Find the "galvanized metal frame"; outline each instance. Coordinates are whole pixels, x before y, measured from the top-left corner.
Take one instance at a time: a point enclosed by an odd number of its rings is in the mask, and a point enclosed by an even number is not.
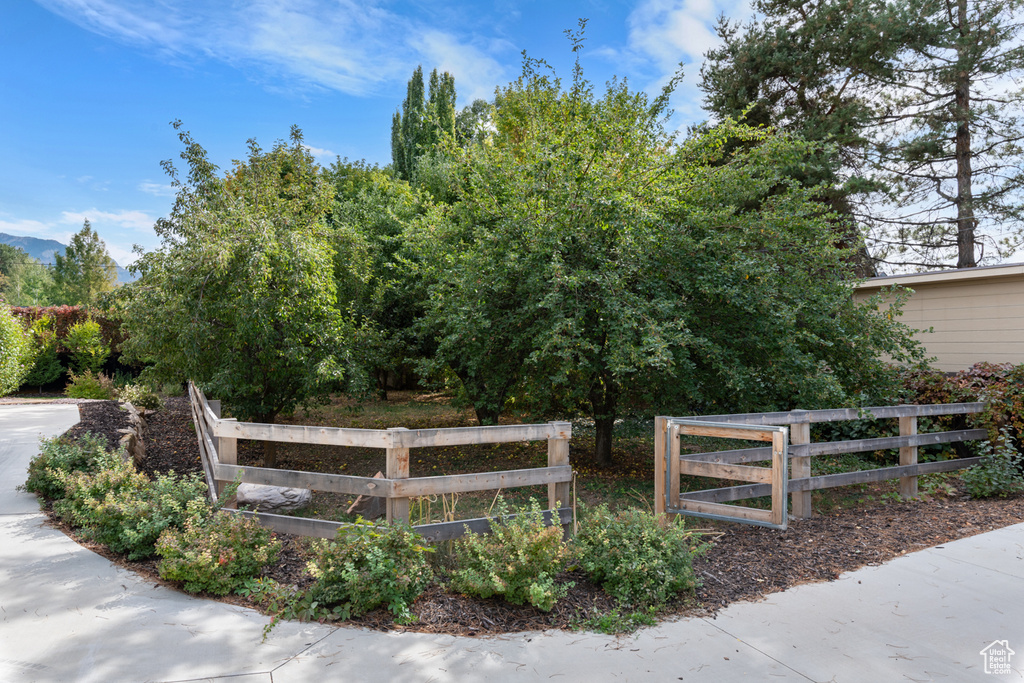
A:
[[[665,424],[664,442],[667,470],[665,484],[666,513],[683,515],[713,520],[735,522],[783,530],[787,529],[788,521],[787,505],[789,472],[788,455],[789,432],[788,427],[729,423],[677,418],[667,418]],[[679,494],[680,458],[679,434],[694,433],[701,428],[711,428],[732,432],[761,432],[758,437],[748,436],[748,440],[773,441],[772,464],[772,510],[768,511],[739,505],[731,506],[680,500]],[[737,515],[728,513],[726,508],[736,508]],[[773,434],[769,440],[762,437],[765,432]],[[768,512],[769,519],[760,518],[764,512]],[[724,436],[721,438],[743,438]]]

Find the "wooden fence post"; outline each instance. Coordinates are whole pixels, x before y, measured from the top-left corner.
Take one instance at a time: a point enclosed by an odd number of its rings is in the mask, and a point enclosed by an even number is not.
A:
[[[801,492],[792,492],[791,497],[792,505],[791,516],[795,519],[806,519],[812,517],[812,494],[810,490]],[[809,416],[807,421],[790,424],[790,444],[794,446],[811,444]],[[790,462],[791,466],[790,479],[806,478],[811,476],[811,456],[798,456],[794,457],[791,452]],[[794,414],[803,414],[808,411],[798,410]]]
[[[558,436],[548,438],[548,467],[570,465],[569,448],[569,440]],[[561,507],[572,507],[572,502],[570,498],[570,482],[548,483],[548,505],[553,514],[557,515],[557,510]],[[548,423],[557,430],[571,429],[569,423],[554,421]],[[567,538],[572,532],[572,521],[562,525],[564,534]]]
[[[548,439],[548,467],[570,465],[569,452],[569,440],[555,436]],[[570,482],[548,483],[549,509],[555,510],[561,507],[571,507],[570,494]],[[553,421],[548,423],[557,430],[564,428],[568,423]]]
[[[900,496],[905,499],[916,498],[918,494],[918,480],[917,476],[900,477]],[[916,416],[898,417],[900,436],[916,435],[918,431],[917,420]],[[913,465],[918,463],[918,446],[906,446],[900,448],[900,465]]]
[[[659,415],[655,420],[654,451],[655,455],[654,462],[654,511],[656,515],[663,515],[666,511],[666,468],[665,435],[667,418]]]
[[[233,465],[237,465],[237,439],[225,437],[216,437],[217,460],[222,464]],[[219,420],[222,416],[222,408],[220,400],[213,399],[206,401],[212,411]],[[216,485],[218,498],[220,497],[228,483],[219,479]],[[233,499],[223,506],[228,509],[237,509],[237,502]]]
[[[386,448],[386,478],[391,479],[409,479],[409,448]],[[386,506],[387,520],[389,525],[399,520],[409,523],[410,519],[409,512],[409,498],[392,498],[388,497]],[[389,428],[387,432],[396,432],[407,431],[407,428]]]

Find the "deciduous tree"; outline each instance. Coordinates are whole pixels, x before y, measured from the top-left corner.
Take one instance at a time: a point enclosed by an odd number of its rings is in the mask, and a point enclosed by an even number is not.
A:
[[[151,364],[147,373],[161,378],[192,379],[212,397],[221,398],[237,417],[268,423],[300,404],[324,397],[340,380],[349,350],[349,321],[338,311],[332,247],[324,220],[334,192],[302,142],[301,132],[293,127],[290,140],[265,151],[250,139],[248,158],[221,178],[203,150],[176,122],[189,170],[186,178],[180,178],[170,162],[164,163],[178,192],[171,215],[156,223],[162,246],[141,256],[133,267],[141,277],[125,289],[121,302],[128,338],[123,351],[130,358]],[[265,465],[276,465],[272,442],[266,442]]]
[[[494,134],[489,144],[449,149],[457,202],[434,207],[412,232],[431,286],[426,321],[438,340],[437,360],[455,371],[482,424],[493,423],[512,397],[557,410],[580,408],[596,422],[596,460],[609,464],[614,420],[631,406],[673,410],[800,407],[845,402],[881,364],[874,357],[880,348],[900,356],[911,345],[908,331],[852,301],[845,281],[850,275],[835,229],[813,190],[794,180],[788,171],[814,156],[816,146],[729,122],[679,143],[664,125],[669,89],[653,101],[614,79],[598,97],[577,63],[571,85],[565,91],[543,62],[526,59],[522,76],[497,94]]]

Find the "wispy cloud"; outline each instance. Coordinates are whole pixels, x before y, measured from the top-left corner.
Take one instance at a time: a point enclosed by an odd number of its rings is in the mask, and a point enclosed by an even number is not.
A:
[[[478,38],[456,34],[391,11],[392,3],[344,0],[257,0],[245,3],[204,2],[197,0],[38,0],[47,8],[84,28],[126,42],[136,44],[179,59],[211,58],[233,64],[258,64],[272,74],[289,76],[294,87],[326,88],[356,95],[369,94],[381,86],[404,81],[417,63],[435,64],[452,72],[469,97],[489,96],[502,70],[480,47]]]
[[[476,99],[491,99],[494,93],[495,86],[502,82],[505,71],[504,67],[480,48],[457,42],[450,34],[432,29],[423,33],[413,41],[413,45],[424,57],[425,62],[436,66],[439,70],[452,73],[455,77],[461,105],[469,104]]]
[[[150,231],[156,221],[153,217],[143,211],[123,210],[116,213],[101,211],[96,208],[81,212],[63,211],[61,215],[61,223],[70,224],[82,224],[86,220],[95,223],[115,224],[119,226],[141,231]]]
[[[316,147],[307,144],[303,144],[303,147],[316,159],[323,163],[333,162],[339,155],[330,150]]]
[[[172,185],[164,183],[157,183],[149,181],[144,181],[139,184],[138,189],[144,193],[159,197],[171,197],[175,196],[175,191]]]
[[[56,239],[49,234],[53,229],[53,225],[36,220],[24,219],[18,219],[13,221],[0,219],[0,231],[9,235],[24,236],[41,236],[47,239]]]
[[[748,0],[644,0],[632,11],[628,20],[628,46],[622,58],[634,63],[640,60],[653,64],[658,74],[647,90],[652,93],[661,89],[676,72],[680,64],[684,65],[685,80],[673,99],[676,108],[686,122],[696,122],[706,117],[700,106],[702,95],[698,88],[699,74],[706,52],[719,45],[720,41],[714,30],[717,19],[723,13],[734,20],[744,20],[752,14]]]

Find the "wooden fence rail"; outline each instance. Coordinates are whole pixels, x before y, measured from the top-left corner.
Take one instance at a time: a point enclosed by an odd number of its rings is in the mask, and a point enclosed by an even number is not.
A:
[[[190,383],[189,394],[205,477],[213,500],[231,481],[386,498],[387,522],[410,522],[409,499],[434,494],[440,495],[547,484],[549,510],[544,513],[546,523],[567,526],[573,521],[569,497],[573,473],[569,461],[570,422],[552,422],[544,424],[413,430],[398,428],[384,430],[350,429],[250,423],[221,418],[219,402],[207,400],[203,392]],[[339,446],[380,448],[386,450],[386,478],[376,478],[237,465],[237,442],[238,438]],[[409,452],[411,448],[534,441],[548,441],[548,467],[429,477],[409,477]],[[346,523],[261,513],[257,517],[262,524],[283,533],[332,538]],[[413,527],[429,541],[447,540],[463,535],[467,526],[474,531],[489,531],[490,519],[478,518],[420,525]]]
[[[957,470],[977,464],[981,458],[966,458],[918,464],[918,450],[920,446],[984,439],[989,435],[986,429],[972,429],[920,434],[917,430],[917,418],[980,413],[985,408],[984,402],[953,404],[907,405],[865,408],[701,416],[684,418],[688,422],[789,427],[790,472],[786,486],[791,496],[791,517],[804,518],[811,516],[812,491],[899,478],[901,495],[905,498],[917,497],[917,477],[922,474]],[[773,495],[769,468],[743,465],[770,460],[773,454],[772,447],[750,448],[703,453],[682,454],[668,442],[670,424],[683,418],[657,417],[655,423],[655,510],[660,513],[673,512],[685,514],[684,508],[694,509],[694,503],[719,504]],[[900,436],[831,442],[811,443],[809,424],[858,419],[898,419]],[[811,477],[810,459],[815,456],[895,449],[900,451],[900,466]],[[713,477],[755,482],[748,484],[680,493],[679,479],[681,475]],[[701,429],[690,427],[687,433],[711,436],[724,435],[722,427],[707,426]],[[762,474],[751,473],[756,469],[764,470]],[[743,476],[729,476],[733,472]]]

